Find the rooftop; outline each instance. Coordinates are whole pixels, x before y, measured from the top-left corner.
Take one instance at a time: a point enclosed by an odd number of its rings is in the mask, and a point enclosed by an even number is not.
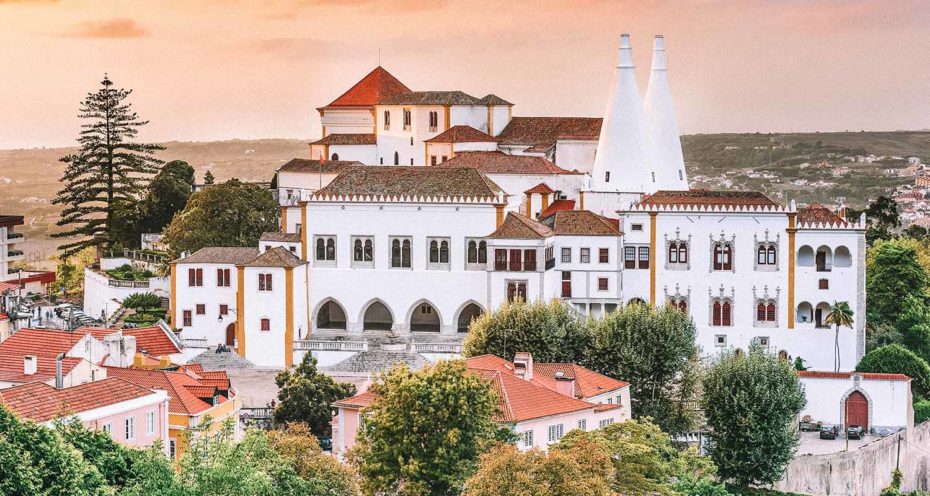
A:
[[[56,358],[60,354],[69,352],[83,337],[87,333],[53,330],[24,328],[19,330],[0,344],[0,381],[21,383],[30,382],[44,382],[56,377]],[[78,364],[82,362],[81,358],[64,357],[62,361],[62,372],[65,376]],[[32,374],[24,374],[24,356],[36,356],[36,372]]]
[[[278,172],[314,173],[335,174],[340,173],[350,166],[359,166],[364,165],[360,162],[356,161],[324,160],[315,160],[295,158],[284,164],[277,169]]]
[[[0,390],[0,402],[18,416],[38,422],[43,422],[64,416],[76,414],[155,394],[153,391],[120,378],[111,377],[67,388],[58,389],[45,383],[35,382],[2,390]]]
[[[814,203],[808,206],[798,209],[797,221],[802,224],[818,224],[841,225],[850,224],[839,215],[825,206],[818,203]]]
[[[488,237],[494,239],[543,239],[553,235],[550,228],[521,214],[514,212],[508,212],[502,224],[492,233]]]
[[[0,227],[12,227],[24,224],[24,217],[21,215],[0,215]]]
[[[301,266],[307,263],[301,259],[289,250],[281,246],[278,246],[268,250],[249,261],[238,265],[248,267],[266,267],[291,268]]]
[[[371,107],[383,100],[392,98],[397,95],[412,92],[404,84],[382,67],[378,66],[348,90],[328,105],[327,108],[338,107]]]
[[[125,336],[131,336],[135,338],[136,342],[136,351],[155,357],[176,354],[181,352],[173,340],[166,333],[167,331],[158,325],[149,327],[116,329],[84,327],[80,328],[75,332],[84,333],[89,333],[95,338],[100,340],[109,335],[116,333],[120,333]],[[68,331],[57,331],[64,333]]]
[[[296,243],[301,243],[301,233],[266,232],[263,232],[260,237],[259,241],[279,242]]]
[[[376,198],[391,197],[399,198],[440,197],[463,199],[496,199],[504,193],[495,183],[473,168],[398,166],[379,166],[350,168],[338,176],[327,186],[313,194],[314,199],[343,196],[368,196]]]
[[[778,205],[760,192],[750,191],[717,191],[698,189],[694,189],[686,191],[658,191],[651,195],[644,197],[640,204],[647,206],[712,206],[716,205],[735,206],[752,206],[777,207]]]
[[[592,141],[597,141],[599,138],[602,118],[572,117],[513,117],[511,121],[498,136],[499,143],[503,145],[522,145],[531,147],[529,151],[544,152],[551,148],[559,140],[566,140],[570,139]]]
[[[550,228],[554,234],[559,235],[611,236],[617,236],[621,234],[617,226],[605,218],[587,210],[562,210],[543,218],[540,222]]]
[[[497,142],[496,138],[474,128],[466,125],[457,125],[452,127],[432,138],[424,141],[428,143],[456,143],[479,142]]]
[[[171,264],[185,263],[186,264],[221,264],[238,265],[243,264],[257,257],[260,254],[258,248],[248,247],[205,247],[185,257],[180,258],[171,262]]]
[[[376,145],[376,135],[370,133],[368,134],[330,134],[319,140],[309,143],[312,145]]]
[[[885,373],[849,372],[810,371],[797,371],[796,374],[801,378],[824,379],[849,379],[853,375],[859,375],[865,380],[907,381],[912,379],[905,374]]]
[[[556,192],[549,187],[549,186],[544,183],[540,183],[535,186],[525,191],[524,193],[531,194],[550,194]]]
[[[545,209],[541,212],[539,218],[544,219],[549,216],[557,212],[561,211],[570,210],[574,210],[575,206],[575,200],[561,199],[554,201]]]
[[[461,91],[412,91],[403,93],[396,93],[387,97],[380,99],[378,103],[382,105],[483,105],[482,100]]]
[[[511,155],[498,151],[474,151],[472,152],[459,152],[452,158],[435,167],[467,167],[474,168],[486,174],[512,174],[545,175],[562,174],[577,175],[581,172],[564,170],[545,158],[522,155]]]
[[[204,394],[206,384],[189,374],[162,370],[150,370],[107,367],[108,376],[120,378],[147,388],[165,390],[169,395],[169,412],[188,415],[196,415],[213,408],[213,404],[198,396],[198,394]],[[230,399],[220,394],[217,398],[217,404],[222,404]]]
[[[557,373],[561,372],[563,378],[575,379],[575,396],[582,398],[589,398],[630,386],[628,382],[617,380],[573,363],[534,363],[534,376],[544,377],[554,382]]]

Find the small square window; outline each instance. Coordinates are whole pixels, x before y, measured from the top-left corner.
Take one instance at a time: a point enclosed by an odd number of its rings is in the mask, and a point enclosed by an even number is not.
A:
[[[205,304],[196,304],[196,314],[199,315],[205,315]]]
[[[726,346],[727,340],[727,339],[726,335],[721,335],[717,334],[719,335],[715,335],[715,346],[719,347],[723,347]]]
[[[599,263],[606,264],[604,263],[609,263],[609,249],[607,248],[600,248],[599,251]]]
[[[635,223],[631,225],[631,231],[642,231],[643,229],[643,225],[639,223]]]
[[[598,278],[598,290],[601,291],[608,291],[609,287],[609,283],[608,278],[604,277],[600,278]]]

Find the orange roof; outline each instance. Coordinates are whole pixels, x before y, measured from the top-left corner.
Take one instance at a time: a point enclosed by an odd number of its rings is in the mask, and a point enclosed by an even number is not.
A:
[[[585,398],[589,398],[630,386],[628,382],[617,380],[573,363],[534,363],[534,376],[543,376],[554,381],[557,372],[561,372],[563,377],[575,379],[575,395]]]
[[[188,415],[195,415],[203,412],[213,407],[213,404],[203,400],[197,394],[204,394],[206,390],[200,388],[209,387],[186,373],[156,370],[131,369],[115,367],[106,367],[110,377],[119,377],[131,382],[148,388],[165,390],[169,396],[169,412]],[[223,403],[229,399],[219,394],[217,398],[218,404]],[[210,388],[215,391],[215,387]]]
[[[43,422],[68,414],[75,414],[154,394],[154,391],[118,378],[112,377],[68,388],[58,389],[45,383],[35,382],[2,390],[0,390],[0,402],[20,417],[39,422]]]
[[[912,379],[905,374],[887,373],[849,372],[808,371],[797,371],[797,375],[802,378],[806,378],[841,379],[849,379],[853,374],[858,375],[867,380],[903,381],[909,381]]]
[[[180,353],[180,350],[171,338],[167,335],[165,330],[158,326],[149,326],[151,327],[132,328],[114,329],[94,327],[84,327],[80,328],[75,332],[82,332],[89,333],[97,339],[101,340],[105,337],[112,334],[121,332],[125,336],[133,336],[136,340],[136,348],[138,352],[143,352],[151,356],[162,356]]]
[[[544,183],[540,183],[535,186],[525,191],[525,193],[530,194],[536,193],[539,194],[550,194],[556,192],[549,187],[549,186]]]
[[[817,203],[814,203],[806,207],[799,209],[797,217],[798,222],[802,224],[816,224],[845,225],[849,223],[846,220],[825,206]]]
[[[222,370],[214,371],[203,371],[202,369],[197,373],[200,377],[200,382],[207,385],[212,386],[224,391],[230,389],[231,383],[226,371]]]
[[[338,407],[354,408],[358,409],[370,406],[374,401],[376,397],[375,393],[368,391],[364,392],[351,397],[340,400],[334,403],[333,406]]]
[[[594,141],[599,140],[602,118],[554,117],[513,117],[506,127],[502,130],[498,137],[500,144],[505,145],[531,146],[527,151],[536,152],[546,152],[559,140],[567,140],[572,139]]]
[[[375,134],[346,134],[332,133],[319,140],[309,143],[312,145],[374,145],[377,143]]]
[[[645,205],[662,205],[685,206],[710,205],[729,205],[762,206],[769,207],[778,205],[760,192],[750,191],[717,191],[698,189],[693,189],[688,191],[659,191],[644,198],[640,204]]]
[[[53,330],[22,328],[0,344],[0,381],[15,382],[43,382],[54,378],[56,374],[56,359],[59,354],[69,352],[85,333]],[[29,355],[36,356],[37,373],[28,375],[24,373],[24,357]],[[62,361],[62,371],[65,376],[78,364],[84,360],[80,358],[65,357]]]
[[[550,228],[536,221],[516,212],[508,212],[503,223],[492,233],[488,237],[494,239],[543,239],[553,235]]]
[[[541,220],[541,224],[547,226],[556,235],[606,236],[620,236],[619,223],[615,223],[593,212],[586,210],[561,210]]]
[[[474,128],[466,125],[457,125],[451,127],[438,135],[425,141],[428,143],[457,143],[480,142],[497,142],[496,138]]]
[[[545,158],[525,155],[509,155],[499,151],[471,151],[457,153],[454,157],[436,166],[437,167],[466,167],[475,168],[484,174],[517,174],[540,175],[579,175],[581,172],[565,170]]]
[[[561,211],[570,210],[574,210],[575,204],[575,200],[560,199],[554,201],[544,210],[540,214],[539,218],[543,219],[557,212]]]
[[[411,90],[386,70],[379,66],[371,72],[326,107],[372,107],[381,101],[394,96],[411,92]]]

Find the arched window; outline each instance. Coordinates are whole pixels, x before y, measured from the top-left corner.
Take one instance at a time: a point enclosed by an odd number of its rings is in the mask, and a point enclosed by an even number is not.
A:
[[[260,330],[266,332],[270,331],[270,319],[266,318],[262,318],[260,322]]]
[[[767,264],[767,253],[765,245],[759,245],[757,252],[757,264],[762,265]]]
[[[683,299],[679,301],[677,306],[678,310],[684,314],[687,314],[688,310],[687,309],[687,301]]]
[[[364,257],[363,243],[361,239],[355,239],[353,246],[353,261],[363,261]]]
[[[722,307],[720,301],[714,301],[712,309],[712,326],[722,326],[722,320],[721,316],[722,312]]]
[[[769,303],[766,308],[766,320],[770,322],[775,322],[776,318],[776,307],[774,303]]]
[[[402,244],[401,257],[401,263],[403,267],[411,267],[411,243],[409,239],[405,239]]]
[[[757,311],[756,320],[761,322],[766,320],[766,308],[765,304],[761,303],[760,302],[757,306]]]
[[[325,240],[322,238],[318,238],[316,242],[316,260],[325,260]]]
[[[365,240],[364,247],[364,261],[369,262],[373,261],[373,244],[371,239],[367,239],[369,240]]]
[[[473,240],[468,242],[467,259],[468,263],[478,263],[478,255],[477,242]]]
[[[679,263],[685,264],[688,263],[688,259],[687,244],[681,241],[678,246],[678,257]]]
[[[722,310],[721,325],[724,326],[731,326],[732,324],[731,316],[732,314],[731,304],[728,302],[724,302],[722,306]]]
[[[326,244],[326,261],[335,261],[335,240],[332,238],[328,238]]]
[[[392,241],[391,250],[391,267],[401,267],[401,253],[400,240],[396,239]]]
[[[429,249],[429,259],[430,263],[439,263],[439,254],[438,241],[434,240],[430,242]]]
[[[443,240],[440,244],[439,255],[439,259],[440,263],[449,263],[449,248],[448,241]]]
[[[394,156],[394,165],[399,165],[399,153],[395,151]]]
[[[339,159],[339,157],[338,153],[333,153],[331,159],[331,160],[336,161],[340,160]]]
[[[675,241],[669,244],[668,251],[668,259],[669,263],[679,263],[678,250],[678,245]]]
[[[770,265],[775,265],[777,262],[777,251],[775,245],[770,245],[767,250],[767,263]]]
[[[478,263],[484,264],[487,263],[487,244],[484,240],[479,243],[478,256]]]
[[[727,271],[732,270],[732,245],[728,243],[719,242],[714,244],[713,261],[713,270],[722,271]]]

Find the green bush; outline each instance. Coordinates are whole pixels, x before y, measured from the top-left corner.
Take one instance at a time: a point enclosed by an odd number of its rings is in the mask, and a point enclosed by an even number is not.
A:
[[[856,367],[856,371],[863,372],[904,374],[912,379],[912,387],[915,394],[921,398],[927,398],[930,393],[930,365],[924,360],[908,349],[898,344],[890,344],[876,349],[866,354]]]
[[[733,493],[729,492],[725,485],[717,483],[706,478],[692,479],[694,478],[682,478],[671,487],[678,493],[685,496],[733,496]]]
[[[161,304],[161,297],[153,293],[147,292],[149,293],[138,293],[125,297],[122,303],[124,307],[141,311],[149,311],[152,309],[159,308]]]
[[[155,315],[144,313],[139,314],[134,314],[127,316],[124,320],[124,322],[136,324],[146,325],[150,325],[155,324],[159,320],[163,318]]]
[[[913,404],[914,416],[914,421],[916,425],[930,419],[930,400],[921,400],[923,401],[918,401]]]

